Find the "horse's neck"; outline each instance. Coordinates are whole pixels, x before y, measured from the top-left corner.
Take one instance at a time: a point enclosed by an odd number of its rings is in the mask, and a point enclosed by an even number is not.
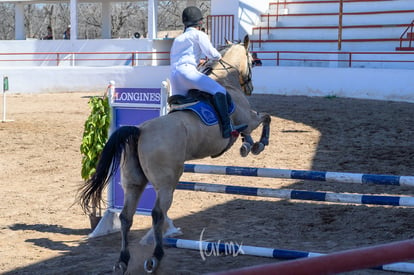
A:
[[[231,68],[225,69],[222,67],[216,67],[216,69],[213,69],[213,74],[210,75],[212,78],[226,88],[226,89],[233,88],[233,89],[240,86],[239,79],[239,73],[235,68]]]

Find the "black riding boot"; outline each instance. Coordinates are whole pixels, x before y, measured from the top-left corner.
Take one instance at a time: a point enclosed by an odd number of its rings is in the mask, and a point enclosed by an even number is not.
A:
[[[223,138],[229,138],[231,134],[232,130],[230,119],[228,112],[228,104],[226,95],[222,93],[218,92],[213,96],[213,103],[218,114],[219,119],[221,124]]]
[[[229,108],[228,110],[229,105],[228,102],[227,97],[225,94],[218,92],[213,97],[213,103],[216,110],[221,123],[222,129],[222,134],[223,138],[228,138],[230,137],[232,132],[235,128],[233,128],[229,115]],[[242,125],[242,126],[235,127],[240,130],[243,130],[248,125]]]

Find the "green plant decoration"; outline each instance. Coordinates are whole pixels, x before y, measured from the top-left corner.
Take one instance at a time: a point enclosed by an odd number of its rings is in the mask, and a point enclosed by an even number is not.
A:
[[[110,108],[108,99],[105,95],[104,97],[92,97],[88,103],[91,108],[91,114],[85,122],[82,142],[80,149],[82,156],[82,166],[81,175],[84,180],[89,180],[96,170],[96,166],[103,148],[107,140],[110,123]]]

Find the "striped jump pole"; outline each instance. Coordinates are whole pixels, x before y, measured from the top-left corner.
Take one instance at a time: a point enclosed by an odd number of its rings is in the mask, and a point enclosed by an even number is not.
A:
[[[318,259],[315,264],[321,268],[333,266],[338,266],[358,269],[375,267],[375,269],[399,272],[414,273],[414,263],[407,263],[399,261],[414,259],[414,240],[393,243],[384,245],[329,254],[272,248],[259,247],[243,245],[236,245],[231,243],[199,241],[171,238],[167,238],[163,240],[165,246],[185,249],[196,250],[207,255],[214,255],[213,252],[235,256],[234,252],[244,255],[256,256],[287,260],[304,259]],[[305,273],[285,272],[280,272],[276,270],[267,269],[268,265],[246,268],[247,272],[242,269],[224,272],[219,274],[304,274],[328,274],[326,273],[315,273],[310,271],[313,266],[304,267]],[[290,261],[285,264],[293,263],[297,261]],[[330,257],[326,261],[324,257]],[[239,273],[240,271],[249,273]],[[343,260],[346,264],[341,263]]]
[[[414,176],[405,176],[385,175],[350,173],[317,171],[297,170],[265,168],[230,166],[204,165],[200,164],[185,164],[184,172],[225,175],[249,176],[260,177],[277,178],[292,179],[316,181],[347,183],[370,184],[405,186],[414,186]]]
[[[364,204],[377,205],[406,206],[414,206],[414,197],[402,196],[384,196],[374,195],[352,194],[325,192],[308,191],[288,189],[281,189],[261,188],[216,184],[193,182],[186,182],[180,181],[175,189],[219,193],[253,196],[270,197],[284,199],[300,200],[319,201],[342,203]]]

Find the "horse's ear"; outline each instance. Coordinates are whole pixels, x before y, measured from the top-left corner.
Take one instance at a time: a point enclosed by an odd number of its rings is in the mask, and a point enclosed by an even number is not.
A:
[[[246,48],[246,51],[249,47],[250,40],[248,35],[245,35],[243,45],[244,43],[244,47]]]
[[[226,45],[229,45],[234,44],[226,38],[225,39]]]

